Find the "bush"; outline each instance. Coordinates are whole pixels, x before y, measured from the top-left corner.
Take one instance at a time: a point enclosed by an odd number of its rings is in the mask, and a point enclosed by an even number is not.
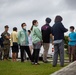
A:
[[[64,41],[65,45],[64,46],[66,50],[66,53],[68,53],[68,36],[65,36],[65,40]]]

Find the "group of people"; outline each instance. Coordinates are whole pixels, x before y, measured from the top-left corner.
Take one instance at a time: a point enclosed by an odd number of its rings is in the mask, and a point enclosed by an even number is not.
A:
[[[3,41],[3,47],[1,43],[1,45],[3,48],[3,56],[4,54],[3,58],[4,60],[8,60],[9,56],[9,53],[10,47],[11,45],[12,51],[12,57],[13,61],[16,61],[17,56],[19,49],[20,46],[21,62],[24,62],[25,51],[27,53],[30,60],[33,66],[34,65],[39,65],[38,61],[39,59],[39,55],[41,47],[42,45],[44,49],[43,56],[43,61],[44,63],[48,63],[47,58],[48,51],[50,46],[50,44],[51,42],[54,46],[54,50],[53,63],[53,67],[56,67],[57,63],[58,55],[60,56],[60,66],[62,66],[63,68],[64,64],[64,33],[68,31],[68,29],[66,29],[62,23],[63,18],[61,16],[57,15],[55,18],[54,22],[56,23],[51,27],[50,25],[51,21],[51,19],[50,18],[46,18],[45,21],[46,23],[41,27],[41,31],[38,27],[38,22],[37,20],[33,20],[32,22],[32,26],[30,30],[27,31],[26,25],[27,27],[26,23],[23,23],[21,24],[22,30],[18,32],[17,29],[17,27],[15,27],[14,26],[13,31],[10,35],[8,32],[9,26],[7,25],[5,26],[5,30],[1,35],[1,39],[0,41]],[[71,33],[69,35],[69,44],[68,42],[69,48],[69,61],[71,62],[71,55],[73,55],[73,59],[72,61],[75,61],[75,54],[76,38],[76,33],[74,32],[74,28],[72,25],[70,28]]]

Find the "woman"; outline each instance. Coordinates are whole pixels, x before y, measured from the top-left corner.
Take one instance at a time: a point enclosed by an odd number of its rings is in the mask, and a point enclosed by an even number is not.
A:
[[[42,37],[41,32],[38,27],[38,21],[37,20],[33,20],[32,25],[32,29],[31,27],[32,34],[31,32],[32,36],[33,47],[34,51],[33,49],[32,60],[32,64],[38,65],[39,63],[38,62],[39,54],[41,46]]]
[[[32,54],[32,50],[33,48],[32,43],[32,39],[31,32],[32,31],[28,30],[28,34],[29,46],[31,54]]]
[[[11,34],[11,40],[12,52],[12,60],[15,61],[16,61],[16,57],[18,52],[18,41],[17,32],[17,28],[15,27],[14,26],[13,31]]]

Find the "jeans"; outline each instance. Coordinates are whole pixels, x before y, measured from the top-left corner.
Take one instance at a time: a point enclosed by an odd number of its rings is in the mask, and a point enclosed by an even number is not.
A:
[[[60,65],[63,66],[64,66],[64,41],[60,42],[62,43],[54,44],[54,50],[55,48],[54,53],[53,62],[53,66],[56,66],[57,65],[58,55],[60,56]]]

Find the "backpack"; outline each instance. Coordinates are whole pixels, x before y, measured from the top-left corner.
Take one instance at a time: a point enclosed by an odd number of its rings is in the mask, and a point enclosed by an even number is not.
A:
[[[3,47],[4,46],[3,43],[4,40],[2,36],[0,39],[0,46]]]

